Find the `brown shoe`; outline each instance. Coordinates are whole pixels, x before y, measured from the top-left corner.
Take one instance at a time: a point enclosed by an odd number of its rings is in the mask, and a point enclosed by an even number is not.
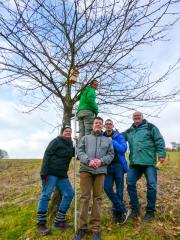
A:
[[[50,232],[50,231],[47,227],[46,225],[42,225],[38,224],[37,227],[37,229],[40,234],[40,235],[44,236],[49,234]]]
[[[61,230],[65,230],[73,226],[69,224],[65,221],[60,221],[62,222],[58,222],[54,223],[54,227],[60,229]]]

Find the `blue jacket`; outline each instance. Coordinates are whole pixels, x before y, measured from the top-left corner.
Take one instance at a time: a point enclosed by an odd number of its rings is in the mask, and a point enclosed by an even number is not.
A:
[[[113,131],[112,140],[112,142],[115,154],[117,155],[120,162],[122,166],[125,173],[126,173],[128,169],[128,165],[125,157],[125,153],[127,149],[127,145],[126,141],[122,135],[123,134],[121,134],[117,131]],[[108,137],[106,132],[104,132],[104,136]],[[111,165],[113,162],[112,160],[112,162]]]

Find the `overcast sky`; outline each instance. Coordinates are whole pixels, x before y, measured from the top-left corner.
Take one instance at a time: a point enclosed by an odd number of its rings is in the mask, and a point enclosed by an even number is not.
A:
[[[50,140],[58,135],[58,129],[54,129],[53,126],[56,126],[58,122],[58,118],[53,106],[54,105],[49,105],[49,110],[45,112],[38,110],[30,114],[23,114],[18,110],[23,108],[19,103],[16,90],[2,86],[0,88],[0,149],[5,149],[8,153],[10,158],[38,158],[42,157],[45,149]],[[152,64],[152,74],[156,77],[164,71],[171,64],[175,63],[180,56],[180,23],[168,34],[172,41],[158,43],[141,51],[140,58],[144,60],[146,63]],[[155,118],[149,118],[147,119],[157,126],[160,130],[165,139],[167,146],[172,146],[169,144],[173,141],[180,143],[180,102],[169,103],[165,109]],[[166,91],[172,87],[180,86],[180,68],[169,77],[168,83],[164,84],[161,91]],[[123,123],[118,125],[118,129],[122,131],[128,128],[132,122],[131,117],[126,121],[122,120]]]

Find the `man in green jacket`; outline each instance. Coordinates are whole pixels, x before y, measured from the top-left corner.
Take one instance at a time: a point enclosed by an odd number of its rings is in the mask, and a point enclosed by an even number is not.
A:
[[[78,150],[77,148],[78,157],[80,160],[80,188],[81,192],[80,203],[79,226],[79,229],[75,237],[75,240],[81,240],[87,232],[88,224],[88,220],[89,202],[92,195],[93,201],[91,212],[90,223],[90,227],[93,233],[93,240],[100,240],[100,214],[102,202],[102,198],[104,181],[105,175],[107,172],[107,165],[112,161],[114,157],[114,153],[113,146],[110,139],[104,136],[102,131],[103,125],[103,119],[99,117],[96,117],[93,122],[93,130],[90,135],[86,135],[82,137],[78,144]]]
[[[80,96],[80,101],[79,106],[77,111],[77,115],[79,123],[79,139],[83,138],[82,137],[82,136],[90,134],[92,130],[92,126],[94,118],[98,113],[98,107],[96,103],[96,94],[95,90],[97,89],[98,85],[98,84],[97,80],[92,80],[90,83],[90,85],[84,88]]]
[[[143,219],[144,222],[151,221],[154,217],[156,200],[157,186],[157,173],[156,164],[157,158],[161,163],[164,162],[166,154],[165,149],[165,143],[163,138],[158,128],[143,118],[143,114],[140,112],[135,112],[133,115],[133,120],[134,122],[130,128],[123,133],[125,138],[128,142],[130,151],[129,157],[130,165],[127,175],[127,187],[130,199],[130,204],[132,209],[129,218],[134,219],[140,214],[140,205],[137,194],[136,183],[142,176],[144,174],[146,179],[147,185],[147,200],[146,213]]]

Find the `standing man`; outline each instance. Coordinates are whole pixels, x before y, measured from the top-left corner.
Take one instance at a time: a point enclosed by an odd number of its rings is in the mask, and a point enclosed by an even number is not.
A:
[[[74,195],[74,192],[70,183],[67,173],[69,168],[69,164],[74,154],[74,150],[72,142],[71,137],[72,130],[71,130],[70,126],[64,126],[61,131],[61,136],[57,137],[51,141],[46,149],[43,159],[40,175],[41,175],[42,185],[42,191],[38,206],[37,213],[37,229],[41,235],[46,235],[50,232],[46,225],[47,221],[47,216],[48,204],[53,190],[56,186],[62,194],[62,199],[60,203],[58,211],[55,218],[54,225],[56,228],[63,229],[70,227],[70,225],[66,223],[66,213],[69,208]]]
[[[127,178],[127,187],[130,198],[130,202],[132,210],[129,218],[134,219],[139,215],[140,209],[140,205],[137,194],[136,185],[137,182],[141,177],[144,173],[146,179],[147,185],[147,200],[146,213],[143,219],[144,222],[150,221],[154,218],[155,214],[156,207],[157,181],[157,175],[156,162],[157,156],[160,163],[164,162],[166,154],[165,149],[165,143],[163,138],[158,128],[143,118],[143,114],[140,112],[135,112],[133,115],[133,119],[134,123],[132,125],[129,129],[125,131],[124,135],[129,144],[130,152],[129,159],[130,163],[130,167],[128,171]]]
[[[97,80],[92,80],[90,83],[90,85],[84,88],[80,96],[80,101],[79,106],[77,111],[77,115],[79,123],[79,139],[80,139],[85,135],[86,135],[90,134],[92,130],[92,126],[94,118],[98,113],[98,107],[96,101],[96,94],[95,90],[97,89],[98,85],[98,84]]]
[[[125,153],[127,149],[127,145],[125,140],[123,136],[117,131],[114,131],[113,128],[114,127],[113,122],[111,119],[107,119],[104,126],[106,130],[103,135],[113,140],[112,141],[112,142],[114,150],[114,158],[113,160],[107,168],[107,174],[105,178],[104,187],[104,189],[108,197],[111,201],[113,206],[112,209],[113,219],[115,223],[118,223],[123,224],[126,220],[128,216],[126,206],[125,208],[124,200],[123,195],[124,197],[124,173],[126,173],[128,169],[127,163],[125,157]],[[116,187],[116,191],[115,192],[113,186],[115,182]]]
[[[91,192],[92,190],[93,202],[90,220],[90,227],[93,233],[93,240],[100,240],[100,214],[102,199],[104,180],[105,175],[107,172],[107,165],[112,161],[114,156],[114,152],[111,140],[104,136],[102,132],[103,124],[103,119],[99,117],[95,117],[93,124],[93,129],[92,133],[81,138],[80,142],[78,144],[78,157],[80,160],[80,187],[81,191],[80,204],[79,229],[75,237],[75,240],[81,240],[87,232],[88,224],[89,201],[91,197]]]

